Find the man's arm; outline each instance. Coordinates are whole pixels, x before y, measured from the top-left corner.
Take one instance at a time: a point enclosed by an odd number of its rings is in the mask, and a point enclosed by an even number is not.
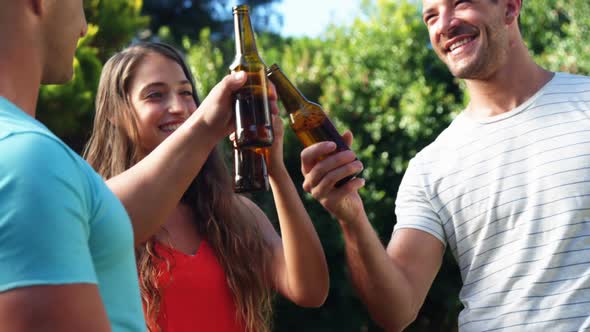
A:
[[[386,251],[367,218],[362,201],[357,190],[365,184],[363,179],[355,179],[338,188],[333,187],[337,181],[349,175],[357,173],[359,169],[359,162],[351,150],[333,154],[336,145],[325,142],[313,145],[303,150],[301,156],[303,173],[305,177],[303,187],[333,215],[337,218],[342,228],[351,276],[354,284],[374,320],[388,331],[400,331],[414,320],[441,264],[444,251],[444,246],[441,241],[431,235],[417,230],[403,229],[396,231]],[[352,140],[352,136],[348,131],[343,137],[349,144]]]
[[[85,179],[71,156],[66,153],[64,148],[47,136],[34,133],[24,133],[10,136],[0,140],[0,233],[0,331],[110,331],[110,323],[97,286],[97,279],[88,242],[91,235],[90,223],[87,219],[90,213],[84,187]]]
[[[21,332],[46,331],[77,332],[81,331],[96,332],[111,331],[108,318],[101,301],[97,286],[92,284],[71,284],[69,285],[53,285],[33,286],[18,288],[0,293],[0,323],[2,331]]]
[[[395,232],[386,251],[369,222],[365,219],[353,224],[343,224],[343,231],[348,262],[353,283],[359,294],[362,301],[367,307],[373,319],[387,331],[401,331],[414,321],[422,305],[430,287],[440,267],[444,251],[444,246],[439,240],[427,233],[412,229],[401,229]]]

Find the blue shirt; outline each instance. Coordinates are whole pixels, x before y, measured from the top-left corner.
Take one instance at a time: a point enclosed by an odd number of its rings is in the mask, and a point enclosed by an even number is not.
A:
[[[58,285],[78,283],[89,283],[97,285],[111,324],[114,331],[145,331],[133,245],[133,233],[129,217],[121,203],[89,165],[43,125],[4,98],[0,97],[0,292],[16,288],[38,285]]]

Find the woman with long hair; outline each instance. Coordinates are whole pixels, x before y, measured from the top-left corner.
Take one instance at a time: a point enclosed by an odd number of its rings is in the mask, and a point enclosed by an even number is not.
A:
[[[282,239],[261,209],[249,199],[233,192],[231,178],[216,144],[231,131],[231,97],[231,93],[245,82],[240,75],[224,78],[199,105],[192,75],[181,54],[170,46],[160,43],[139,43],[116,54],[104,65],[98,89],[93,133],[84,152],[85,157],[122,201],[131,216],[134,228],[141,293],[149,331],[271,331],[272,294],[277,291],[298,305],[309,307],[321,306],[327,296],[329,281],[325,257],[318,237],[283,162],[283,126],[277,115],[276,94],[271,86],[269,92],[275,130],[275,141],[270,150],[268,171],[278,216]]]

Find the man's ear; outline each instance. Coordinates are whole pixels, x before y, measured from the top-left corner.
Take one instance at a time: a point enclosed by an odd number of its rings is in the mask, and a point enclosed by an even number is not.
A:
[[[505,15],[507,24],[511,24],[513,21],[517,19],[520,13],[522,2],[521,0],[508,0],[506,6],[506,11]]]

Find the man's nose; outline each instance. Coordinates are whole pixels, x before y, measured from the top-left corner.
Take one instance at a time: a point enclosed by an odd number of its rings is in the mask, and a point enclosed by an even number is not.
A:
[[[451,32],[460,24],[460,20],[456,17],[452,11],[441,11],[437,24],[437,34],[446,36],[448,37]]]

